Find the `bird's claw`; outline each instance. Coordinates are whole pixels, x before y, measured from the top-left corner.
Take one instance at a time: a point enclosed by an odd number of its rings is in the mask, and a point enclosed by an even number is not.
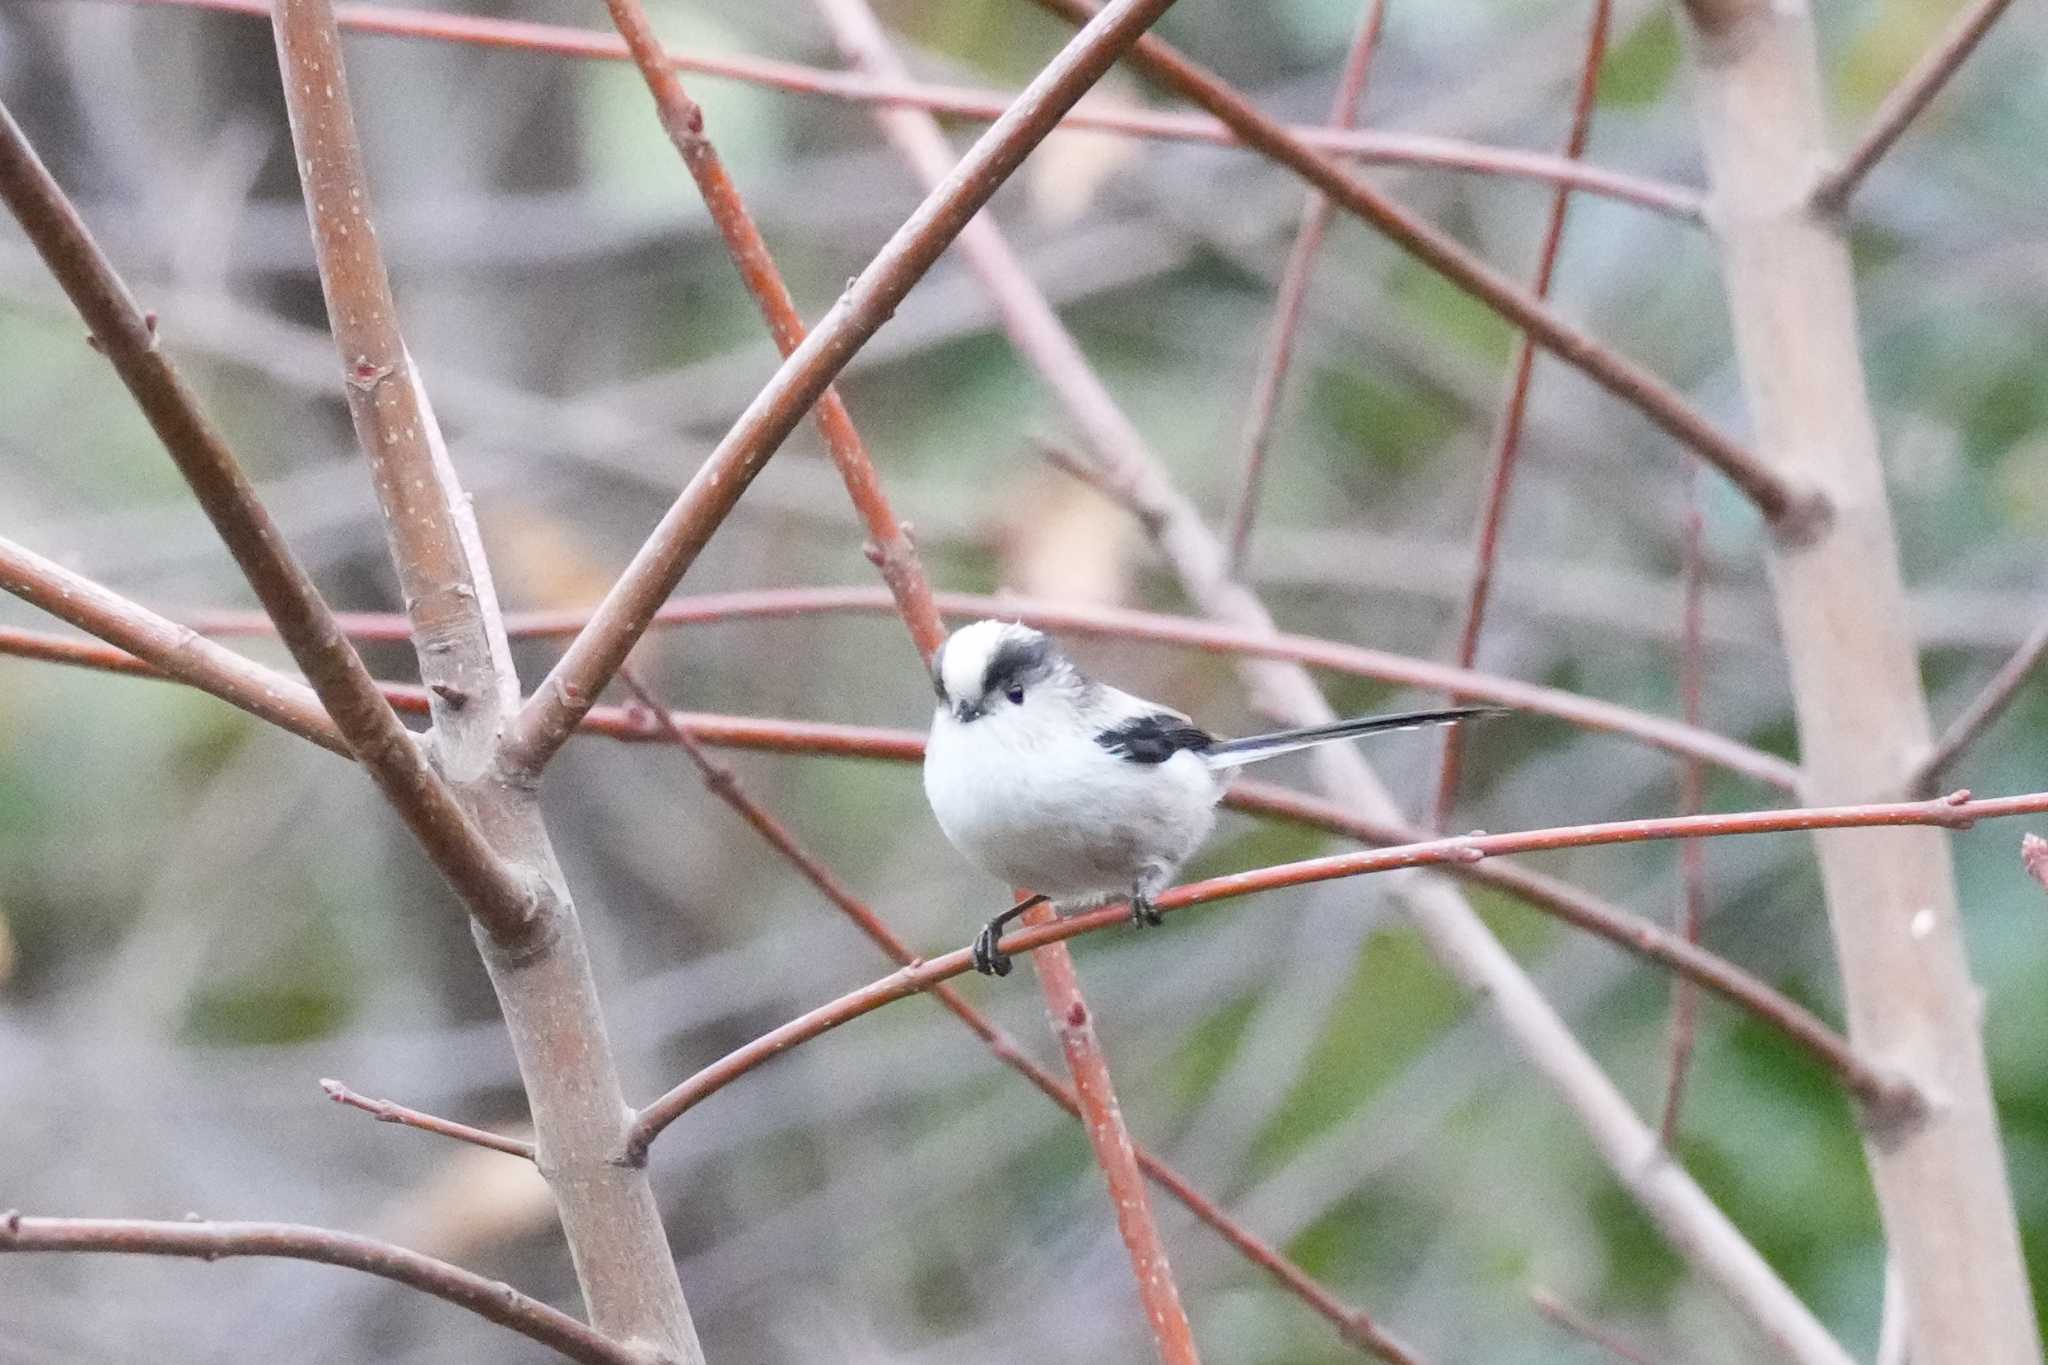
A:
[[[981,975],[1001,977],[1008,975],[1012,968],[1012,958],[1001,951],[998,945],[1000,926],[999,922],[992,921],[984,926],[974,941],[971,950],[973,966]]]
[[[1134,894],[1130,903],[1132,924],[1138,928],[1159,926],[1164,923],[1161,914],[1151,903],[1148,897]]]

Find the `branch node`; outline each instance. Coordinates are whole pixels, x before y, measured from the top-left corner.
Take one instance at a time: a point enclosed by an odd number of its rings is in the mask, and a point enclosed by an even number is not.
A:
[[[385,379],[394,373],[393,366],[373,364],[366,359],[359,359],[349,367],[345,377],[350,386],[364,392],[371,392]]]
[[[1784,503],[1766,520],[1773,539],[1780,551],[1796,551],[1810,547],[1823,540],[1834,524],[1835,512],[1833,501],[1823,490],[1809,482],[1787,474],[1783,476],[1786,493]]]

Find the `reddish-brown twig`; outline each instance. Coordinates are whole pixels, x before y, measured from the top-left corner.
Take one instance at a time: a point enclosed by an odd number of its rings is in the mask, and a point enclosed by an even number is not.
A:
[[[1681,580],[1683,591],[1679,674],[1682,712],[1687,724],[1699,724],[1704,686],[1703,634],[1705,575],[1703,519],[1697,470],[1689,466],[1684,471]],[[1658,1132],[1667,1149],[1675,1146],[1687,1072],[1694,1048],[1696,1024],[1696,994],[1689,981],[1674,981],[1667,1084]],[[1686,841],[1680,845],[1681,885],[1681,933],[1686,942],[1697,945],[1702,936],[1705,913],[1704,847],[1697,841]],[[1704,775],[1697,761],[1686,760],[1680,770],[1680,814],[1691,815],[1704,811]]]
[[[1606,1328],[1594,1322],[1543,1288],[1537,1287],[1530,1290],[1531,1303],[1542,1316],[1564,1330],[1598,1347],[1627,1365],[1653,1365],[1651,1357]]]
[[[1829,504],[1819,492],[1785,477],[1705,419],[1668,383],[1578,328],[1517,283],[1473,255],[1445,233],[1315,149],[1254,106],[1243,94],[1157,37],[1147,36],[1130,49],[1131,64],[1205,109],[1230,127],[1243,142],[1286,166],[1450,282],[1519,327],[1550,352],[1638,410],[1668,434],[1718,469],[1748,497],[1781,538],[1796,542],[1825,521]],[[1033,0],[1071,23],[1085,22],[1097,12],[1090,0]]]
[[[397,1124],[436,1134],[476,1146],[531,1160],[535,1157],[535,1146],[531,1141],[507,1136],[430,1114],[384,1099],[363,1096],[336,1079],[322,1079],[319,1083],[324,1093],[337,1103],[365,1112],[381,1122]]]
[[[163,617],[58,564],[6,540],[0,538],[0,588],[144,660],[164,676],[215,695],[260,718],[349,758],[353,755],[315,693],[304,683],[230,651],[188,627]],[[7,631],[17,648],[0,642],[0,653],[25,653],[33,632]],[[78,660],[105,668],[104,658]]]
[[[1453,836],[1389,848],[1334,855],[1221,876],[1168,890],[1155,903],[1162,913],[1281,888],[1415,867],[1454,866],[1499,855],[1661,840],[1816,830],[1920,826],[1962,829],[1980,820],[2048,812],[2048,792],[1979,800],[1961,791],[1933,800],[1622,821],[1508,833]],[[784,1024],[707,1067],[642,1109],[635,1125],[635,1138],[644,1145],[683,1113],[734,1080],[793,1047],[893,1002],[972,970],[971,952],[964,948],[907,967]],[[1127,909],[1111,905],[1019,930],[1001,941],[1001,950],[1014,955],[1128,922]],[[1882,1101],[1892,1121],[1905,1120],[1923,1107],[1908,1083],[1894,1079]]]
[[[880,326],[980,208],[1062,116],[1173,0],[1117,0],[1058,54],[910,217],[782,366],[707,459],[518,717],[505,746],[505,761],[513,770],[538,771],[569,734],[625,659],[657,610],[757,472],[854,353]]]
[[[654,99],[661,122],[693,180],[750,295],[755,299],[780,353],[787,358],[807,336],[807,330],[766,243],[704,128],[701,110],[684,89],[639,0],[606,0],[614,21]],[[814,415],[826,448],[869,532],[869,555],[879,570],[922,658],[928,660],[943,640],[943,626],[931,600],[931,590],[904,529],[894,513],[850,415],[836,390],[828,386],[819,396]]]
[[[105,1253],[178,1257],[210,1261],[238,1257],[268,1257],[311,1261],[365,1272],[445,1300],[587,1365],[659,1365],[652,1355],[608,1338],[583,1323],[500,1282],[405,1248],[352,1233],[289,1223],[33,1217],[10,1210],[0,1214],[0,1253]]]
[[[2043,621],[1999,668],[1984,687],[1931,746],[1910,777],[1906,790],[1915,794],[1928,794],[1938,785],[1947,769],[2002,715],[2048,652],[2048,620]]]
[[[1643,917],[1628,914],[1577,887],[1504,859],[1490,857],[1478,862],[1446,865],[1452,875],[1492,887],[1567,925],[1587,931],[1649,962],[1671,971],[1678,980],[1699,985],[1749,1013],[1808,1052],[1878,1117],[1911,1112],[1917,1101],[1894,1074],[1859,1055],[1842,1035],[1809,1011],[1733,963]],[[1288,820],[1383,847],[1427,842],[1430,832],[1362,817],[1337,803],[1262,783],[1241,781],[1231,787],[1225,804],[1246,813]]]
[[[2006,9],[2012,0],[1981,0],[1957,17],[1939,40],[1887,96],[1873,116],[1870,127],[1836,169],[1821,179],[1813,191],[1812,204],[1821,212],[1839,212],[1871,170],[1942,89]]]
[[[1135,1145],[1122,1118],[1107,1062],[1069,952],[1034,959],[1048,1013],[1072,1074],[1085,1130],[1107,1181],[1117,1227],[1127,1249],[1159,1357],[1167,1365],[1193,1365],[1199,1359],[1187,1314],[1150,1206],[1135,1154]],[[1052,924],[1059,919],[1050,902],[1041,902],[1022,917],[1024,926]]]
[[[1277,288],[1272,316],[1239,440],[1239,486],[1230,518],[1227,539],[1229,572],[1240,576],[1256,514],[1268,446],[1315,268],[1334,210],[1327,196],[1311,188],[1304,201],[1296,236]],[[1367,0],[1352,40],[1326,122],[1331,129],[1348,130],[1356,123],[1384,19],[1386,0]]]
[[[932,598],[939,611],[961,620],[997,615],[1056,632],[1163,643],[1221,653],[1298,663],[1339,673],[1488,701],[1635,740],[1683,757],[1693,757],[1785,792],[1797,789],[1798,769],[1783,759],[1707,731],[1599,700],[1498,675],[1457,669],[1437,662],[1311,637],[1255,630],[1182,616],[1035,598],[939,593]],[[751,590],[671,599],[657,610],[650,625],[710,624],[744,619],[832,612],[891,612],[897,605],[890,593],[865,586]],[[591,620],[587,609],[509,614],[505,622],[511,638],[573,635]],[[209,634],[227,635],[268,630],[260,614],[231,612],[192,613],[189,623]],[[402,639],[404,619],[386,614],[355,613],[341,616],[342,627],[358,639]]]
[[[628,665],[620,676],[670,741],[683,749],[709,789],[735,811],[790,863],[793,868],[891,958],[906,967],[920,960],[910,947],[830,869],[805,849],[783,822],[745,791],[729,767],[719,762],[682,726]],[[1133,1142],[1133,1154],[1142,1171],[1248,1258],[1330,1321],[1347,1339],[1396,1365],[1420,1365],[1419,1359],[1364,1311],[1347,1306],[1275,1248],[1246,1229],[1149,1150]],[[933,997],[988,1046],[993,1055],[1071,1115],[1081,1117],[1081,1107],[1073,1089],[1025,1055],[1012,1038],[948,983],[932,987]]]
[[[1151,1211],[1145,1186],[1111,1081],[1109,1068],[1069,954],[1063,948],[1034,964],[1049,1017],[1075,1083],[1075,1093],[1095,1157],[1104,1173],[1118,1230],[1128,1253],[1159,1357],[1166,1362],[1194,1362],[1197,1355],[1189,1322]],[[815,0],[843,53],[866,74],[900,80],[906,71],[866,0]],[[914,110],[876,109],[875,121],[932,194],[941,191],[954,155],[932,117]],[[993,221],[984,215],[962,226],[958,245],[972,268],[989,284],[992,256],[1009,257]],[[1024,916],[1027,925],[1053,918],[1052,906],[1042,900]],[[1006,321],[1015,335],[1020,320],[1014,308],[1007,311]],[[1037,312],[1051,317],[1041,300]]]
[[[1842,1078],[1847,1089],[1881,1110],[1896,1107],[1903,1097],[1895,1082],[1859,1057],[1840,1036],[1806,1010],[1732,964],[1650,922],[1618,910],[1565,883],[1494,857],[1477,863],[1452,863],[1444,869],[1453,875],[1486,883],[1567,924],[1589,931],[1703,986],[1781,1031]],[[668,721],[700,745],[792,754],[912,762],[920,760],[923,738],[910,732],[799,721],[671,711]],[[1423,843],[1424,831],[1369,819],[1333,803],[1262,783],[1239,782],[1226,794],[1225,804],[1247,813],[1286,820],[1376,844]],[[0,652],[116,672],[151,674],[148,666],[114,650],[0,628]],[[642,708],[594,707],[581,728],[586,732],[628,742],[669,741],[667,728]],[[425,710],[425,697],[419,688],[387,683],[386,693],[398,710]]]
[[[1687,187],[1564,160],[1549,154],[1414,133],[1345,131],[1303,126],[1290,130],[1310,146],[1363,161],[1407,165],[1562,184],[1689,222],[1700,220],[1700,196]],[[707,53],[668,47],[664,58],[673,69],[842,101],[922,109],[952,118],[992,123],[1015,99],[1014,93],[904,81],[889,81],[765,58]],[[558,25],[364,3],[336,7],[342,27],[380,35],[480,45],[579,59],[620,61],[630,59],[625,44],[610,35]],[[1061,130],[1092,130],[1129,136],[1236,146],[1238,141],[1226,126],[1206,116],[1084,104],[1062,119]],[[268,0],[130,0],[135,2],[258,16],[269,14]]]
[[[516,938],[533,920],[536,889],[498,857],[395,716],[301,565],[295,560],[234,457],[158,344],[154,317],[143,312],[6,109],[0,108],[0,193],[88,326],[97,346],[109,358],[235,559],[340,733],[428,855],[480,922],[494,935]]]
[[[1536,355],[1535,342],[1526,334],[1518,338],[1502,411],[1496,426],[1490,471],[1477,524],[1471,576],[1453,662],[1470,669],[1476,659],[1498,557],[1503,522],[1517,464]],[[1576,161],[1583,153],[1590,131],[1611,21],[1612,0],[1595,0],[1563,155]],[[1552,196],[1531,285],[1531,293],[1540,300],[1549,298],[1570,202],[1570,192],[1561,188]],[[1462,726],[1452,726],[1445,733],[1432,825],[1448,829],[1454,807],[1465,739]]]
[[[1644,1156],[1658,1147],[1654,1135],[1456,888],[1440,879],[1418,878],[1397,883],[1393,899],[1434,955],[1460,984],[1486,999],[1504,1034],[1570,1107],[1604,1162],[1680,1253],[1720,1287],[1765,1337],[1806,1365],[1845,1365],[1847,1357],[1822,1325],[1681,1167]],[[1254,631],[1274,630],[1273,617],[1256,595],[1221,572],[1224,552],[1190,501],[1140,448],[1105,466],[1105,483],[1145,526],[1190,595],[1205,612]],[[1312,678],[1298,665],[1245,661],[1238,665],[1261,708],[1288,724],[1330,722],[1336,715]],[[1355,750],[1334,746],[1315,755],[1321,783],[1344,804],[1380,819],[1399,818],[1394,797]]]

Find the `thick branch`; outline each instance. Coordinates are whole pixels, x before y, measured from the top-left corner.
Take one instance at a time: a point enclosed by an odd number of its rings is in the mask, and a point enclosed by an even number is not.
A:
[[[1362,161],[1433,168],[1566,185],[1692,223],[1700,219],[1699,195],[1688,187],[1571,162],[1549,154],[1414,133],[1339,130],[1298,125],[1289,130],[1312,147]],[[670,47],[662,52],[673,69],[849,102],[921,109],[952,118],[993,123],[1015,100],[1014,93],[904,81],[891,81],[764,58],[706,53]],[[368,4],[349,4],[336,9],[341,27],[374,34],[471,44],[590,60],[629,60],[627,46],[609,35],[559,25]],[[1084,104],[1061,121],[1060,131],[1089,130],[1137,137],[1238,147],[1237,137],[1220,121],[1198,115]],[[132,0],[136,2],[251,15],[268,15],[268,0]]]
[[[441,768],[460,782],[475,778],[490,763],[502,715],[518,704],[518,681],[502,638],[491,638],[498,609],[473,522],[405,344],[373,223],[371,201],[334,22],[326,0],[279,0],[274,24],[284,93],[331,332],[342,360],[345,395],[358,440],[371,470],[423,680],[433,697],[434,741]]]
[[[911,216],[762,390],[691,481],[519,717],[505,754],[512,767],[536,772],[562,743],[620,666],[660,606],[758,471],[854,353],[878,329],[969,220],[1060,118],[1173,0],[1116,0],[1057,56]]]
[[[464,806],[543,894],[528,932],[477,934],[516,1056],[534,1124],[536,1163],[553,1195],[592,1325],[614,1339],[644,1344],[681,1365],[700,1365],[703,1355],[647,1173],[617,1162],[627,1113],[576,912],[555,859],[530,773],[507,776],[496,769],[501,734],[520,693],[480,537],[404,345],[370,214],[370,202],[330,0],[278,0],[275,25],[287,103],[331,322],[343,359],[358,436],[371,463],[435,719],[440,763],[460,781]]]
[[[168,1256],[212,1261],[236,1257],[270,1257],[311,1261],[362,1271],[443,1299],[587,1365],[658,1365],[652,1355],[609,1339],[579,1321],[504,1284],[406,1248],[349,1233],[289,1223],[181,1221],[31,1217],[10,1211],[0,1215],[0,1253],[73,1252]]]
[[[1284,165],[1460,289],[1521,328],[1541,346],[1644,414],[1657,426],[1719,470],[1745,494],[1783,540],[1798,542],[1826,521],[1827,503],[1818,491],[1780,475],[1709,422],[1666,382],[1576,327],[1537,296],[1471,254],[1448,235],[1312,147],[1256,107],[1232,86],[1156,37],[1146,37],[1133,47],[1128,58],[1134,66],[1210,112],[1235,132],[1243,142]],[[1083,22],[1096,12],[1089,0],[1034,0],[1069,22]]]
[[[428,855],[479,920],[495,934],[515,938],[532,921],[534,890],[495,854],[384,700],[312,582],[295,559],[227,446],[160,348],[153,318],[143,313],[7,110],[0,108],[0,198],[4,198],[131,393],[250,583],[338,730]]]
[[[1716,197],[1723,270],[1738,363],[1762,452],[1777,470],[1826,488],[1840,514],[1803,547],[1773,546],[1770,580],[1791,675],[1808,799],[1845,802],[1876,800],[1900,792],[1927,748],[1930,730],[1875,424],[1863,373],[1853,263],[1837,221],[1813,211],[1809,189],[1826,149],[1825,104],[1812,18],[1800,0],[1691,0],[1697,32],[1699,121]],[[1865,1149],[1891,1255],[1899,1266],[1914,1361],[2038,1365],[2042,1347],[2019,1240],[1981,1034],[1980,995],[1969,974],[1949,843],[1931,831],[1833,835],[1815,840],[1852,1041],[1939,1099],[1916,1125],[1866,1136]]]

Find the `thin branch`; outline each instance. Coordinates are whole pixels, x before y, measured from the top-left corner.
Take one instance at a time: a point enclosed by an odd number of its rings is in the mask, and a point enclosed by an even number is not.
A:
[[[1416,867],[1454,867],[1501,855],[1665,840],[1818,830],[1915,826],[1964,830],[1980,820],[2048,813],[2048,792],[1980,799],[1960,791],[1934,800],[1620,821],[1497,834],[1473,834],[1287,863],[1183,885],[1163,893],[1154,904],[1162,914],[1278,889]],[[786,1051],[886,1005],[972,970],[971,951],[965,947],[909,966],[836,999],[757,1038],[689,1078],[641,1110],[633,1128],[637,1144],[644,1146],[676,1119],[719,1089]],[[1022,929],[1001,940],[1001,951],[1015,955],[1129,922],[1127,908],[1113,904]],[[1894,1079],[1886,1102],[1892,1123],[1925,1109],[1924,1102]]]
[[[1720,735],[1604,701],[1495,674],[1456,669],[1442,663],[1314,637],[1258,631],[1190,617],[1036,598],[939,593],[932,598],[939,612],[962,621],[997,615],[1059,633],[1160,643],[1230,655],[1298,663],[1332,672],[1491,702],[1634,740],[1682,757],[1696,758],[1781,791],[1796,791],[1799,771],[1785,760]],[[896,606],[890,593],[869,586],[749,590],[669,599],[656,612],[649,625],[676,626],[847,612],[891,612]],[[515,639],[574,635],[592,619],[588,608],[508,614],[507,633]],[[404,619],[384,614],[344,614],[342,626],[360,640],[403,639]],[[268,629],[259,615],[207,611],[188,618],[198,630],[224,636]]]
[[[1820,491],[1785,477],[1703,417],[1669,384],[1569,322],[1542,300],[1473,255],[1449,236],[1308,144],[1256,107],[1240,92],[1157,37],[1147,36],[1130,50],[1131,64],[1208,111],[1236,132],[1243,142],[1291,169],[1445,279],[1526,332],[1543,347],[1649,418],[1654,424],[1723,473],[1747,496],[1781,539],[1796,544],[1828,520],[1829,504]],[[1084,22],[1097,12],[1090,0],[1033,0],[1072,24]]]
[[[164,676],[213,695],[245,711],[345,757],[354,757],[315,693],[305,683],[235,653],[188,627],[167,619],[58,564],[12,542],[0,538],[0,588],[116,646],[153,667]],[[28,653],[26,642],[38,639],[32,632],[8,631],[0,653]],[[108,667],[103,655],[93,666]]]
[[[1131,1137],[1122,1116],[1107,1061],[1069,954],[1063,947],[1033,963],[1048,1015],[1074,1081],[1083,1126],[1108,1188],[1114,1218],[1131,1263],[1140,1299],[1162,1362],[1193,1362],[1198,1358],[1192,1331],[1152,1213]],[[871,76],[901,80],[907,72],[866,0],[817,0],[816,6],[849,61]],[[908,161],[930,193],[942,192],[955,155],[934,119],[920,111],[877,109],[873,114],[884,135]],[[958,245],[971,266],[986,276],[990,252],[1003,250],[1000,236],[987,214],[962,224]],[[1041,900],[1023,918],[1026,926],[1056,917],[1051,904]]]
[[[1273,314],[1239,440],[1239,485],[1230,519],[1227,541],[1231,574],[1241,574],[1258,503],[1267,451],[1314,270],[1335,210],[1326,196],[1311,188],[1305,197],[1296,236],[1277,289]],[[1332,130],[1348,130],[1356,124],[1384,19],[1386,0],[1367,0],[1349,49],[1326,123]]]
[[[503,755],[510,769],[538,772],[597,697],[746,486],[853,354],[885,321],[953,239],[1059,119],[1173,0],[1115,0],[1041,71],[1018,100],[954,167],[945,184],[930,194],[789,357],[705,462],[519,716]]]
[[[294,558],[229,449],[159,346],[154,319],[142,311],[5,108],[0,106],[0,193],[90,329],[99,350],[109,358],[237,562],[341,734],[422,847],[481,924],[501,938],[516,939],[533,923],[535,889],[499,859],[382,697],[310,578]]]
[[[654,99],[663,126],[693,180],[750,295],[756,300],[780,354],[789,358],[808,332],[764,239],[703,126],[702,110],[683,88],[639,0],[605,0],[615,22]],[[928,661],[944,640],[943,626],[932,603],[930,587],[903,526],[892,509],[863,442],[837,390],[828,386],[818,398],[814,416],[827,449],[869,533],[869,556],[877,566],[922,658]]]
[[[1932,101],[2008,7],[2012,0],[1982,0],[1958,16],[1935,45],[1887,96],[1872,118],[1871,125],[1836,170],[1825,176],[1814,189],[1812,203],[1819,213],[1839,213],[1872,169]]]
[[[685,753],[709,789],[736,812],[811,885],[900,966],[911,966],[920,960],[910,947],[830,869],[803,847],[789,828],[743,788],[730,768],[711,756],[628,665],[619,675],[667,738]],[[1337,1327],[1342,1336],[1394,1365],[1421,1365],[1420,1358],[1384,1331],[1366,1311],[1349,1307],[1271,1245],[1250,1232],[1144,1146],[1132,1144],[1139,1168],[1233,1246]],[[1079,1119],[1082,1109],[1072,1088],[1029,1058],[1011,1037],[948,983],[932,987],[933,997],[988,1046],[993,1055],[1071,1115]]]
[[[1535,1287],[1529,1291],[1532,1304],[1540,1315],[1565,1331],[1590,1343],[1627,1365],[1654,1365],[1652,1358],[1629,1342],[1572,1308],[1546,1289]]]
[[[1945,771],[1995,723],[2013,701],[2048,651],[2048,619],[2044,619],[1996,672],[1981,691],[1956,717],[1915,767],[1905,789],[1915,794],[1928,794],[1939,784]]]
[[[1159,1358],[1166,1365],[1194,1365],[1199,1359],[1191,1328],[1164,1244],[1153,1217],[1131,1137],[1120,1110],[1106,1058],[1069,952],[1061,951],[1033,958],[1048,1013],[1073,1077],[1083,1125],[1105,1177],[1117,1228],[1126,1248]],[[1049,901],[1040,901],[1021,921],[1026,927],[1057,923],[1059,915]]]
[[[1842,1079],[1846,1088],[1879,1111],[1910,1108],[1911,1098],[1888,1075],[1866,1062],[1835,1032],[1808,1011],[1733,964],[1644,919],[1627,914],[1562,881],[1492,857],[1478,863],[1452,863],[1443,869],[1455,876],[1488,884],[1567,924],[1590,932],[1701,985],[1784,1033]],[[916,762],[922,758],[923,737],[913,732],[802,721],[670,711],[666,724],[645,709],[604,706],[587,713],[582,732],[628,742],[670,741],[669,724],[700,745],[800,755]],[[1246,813],[1293,822],[1383,846],[1425,842],[1427,833],[1395,823],[1367,819],[1340,805],[1266,784],[1240,781],[1227,791],[1223,804]],[[22,632],[0,631],[0,652],[154,677],[146,665],[113,652]],[[388,683],[385,691],[398,710],[425,711],[426,697],[420,688]]]
[[[0,1253],[71,1252],[167,1256],[211,1261],[236,1257],[266,1257],[305,1260],[362,1271],[439,1298],[507,1328],[585,1365],[658,1365],[650,1354],[611,1340],[581,1322],[502,1283],[403,1247],[350,1233],[289,1223],[31,1217],[9,1210],[0,1216]]]
[[[1471,668],[1476,659],[1499,551],[1506,508],[1517,467],[1536,354],[1535,342],[1525,333],[1518,338],[1501,415],[1496,425],[1490,472],[1475,533],[1472,571],[1454,658],[1457,666]],[[1612,0],[1595,0],[1563,154],[1569,159],[1579,159],[1589,138],[1612,16]],[[1537,299],[1549,299],[1570,203],[1570,192],[1561,187],[1551,198],[1530,290]],[[1453,726],[1445,734],[1432,826],[1448,829],[1454,808],[1464,746],[1463,726]]]
[[[535,1159],[535,1145],[530,1141],[511,1137],[436,1116],[388,1100],[363,1096],[338,1080],[322,1079],[319,1083],[324,1093],[335,1102],[367,1113],[380,1122],[399,1124],[505,1154],[530,1160]]]
[[[1631,915],[1564,881],[1496,857],[1444,868],[1454,876],[1492,887],[1567,925],[1589,932],[1652,964],[1671,971],[1678,980],[1705,988],[1777,1031],[1836,1076],[1845,1089],[1876,1116],[1911,1114],[1920,1101],[1894,1074],[1860,1055],[1841,1034],[1796,1002],[1733,963],[1643,917]],[[1248,814],[1287,820],[1385,847],[1427,842],[1431,832],[1361,817],[1341,805],[1261,783],[1239,781],[1229,791],[1225,804]]]
[[[1683,471],[1685,490],[1683,509],[1681,578],[1684,586],[1679,670],[1682,714],[1688,724],[1700,724],[1704,685],[1703,620],[1705,583],[1704,530],[1697,468],[1688,465]],[[1697,1000],[1690,982],[1674,981],[1667,1084],[1658,1130],[1666,1149],[1675,1149],[1687,1074],[1695,1045]],[[1681,933],[1686,942],[1696,945],[1701,941],[1705,915],[1704,847],[1697,841],[1685,841],[1680,848],[1682,894]],[[1680,769],[1680,814],[1700,814],[1705,808],[1704,774],[1697,761],[1687,760]]]
[[[1311,147],[1367,162],[1404,165],[1562,184],[1688,222],[1701,221],[1700,195],[1688,187],[1561,159],[1549,154],[1414,133],[1347,131],[1298,125],[1289,130]],[[674,69],[840,101],[919,109],[964,121],[994,122],[1017,97],[1011,92],[873,79],[861,75],[756,57],[716,54],[666,47],[665,59]],[[609,35],[558,25],[367,4],[337,6],[342,27],[373,34],[478,45],[587,60],[630,60],[626,45]],[[1097,131],[1127,136],[1238,147],[1237,137],[1221,122],[1199,115],[1120,108],[1085,101],[1063,120],[1058,131]],[[268,0],[129,0],[134,2],[249,15],[268,15]]]

